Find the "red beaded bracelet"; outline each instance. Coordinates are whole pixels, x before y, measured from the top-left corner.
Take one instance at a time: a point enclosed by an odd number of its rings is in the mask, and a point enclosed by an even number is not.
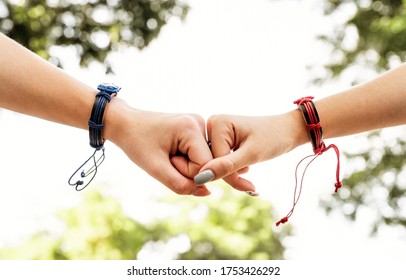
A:
[[[335,189],[335,193],[343,185],[339,179],[340,167],[340,161],[339,150],[333,143],[326,147],[326,146],[322,138],[322,128],[317,110],[312,100],[315,97],[309,96],[298,99],[294,102],[298,107],[301,111],[304,118],[305,124],[310,137],[313,148],[314,154],[308,156],[304,158],[297,164],[295,172],[295,177],[296,181],[294,193],[293,205],[291,209],[286,216],[279,220],[276,224],[277,227],[282,223],[286,223],[293,213],[295,207],[300,197],[302,189],[303,183],[303,179],[306,171],[309,165],[320,155],[331,148],[333,148],[336,154],[337,158],[336,178]],[[299,191],[297,191],[298,185],[298,175],[297,177],[298,168],[303,161],[311,157],[313,157],[308,163],[304,169],[301,179],[299,187]]]

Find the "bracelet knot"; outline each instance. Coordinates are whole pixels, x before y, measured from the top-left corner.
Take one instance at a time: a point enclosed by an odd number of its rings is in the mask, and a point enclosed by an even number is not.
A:
[[[88,125],[89,127],[94,129],[99,130],[101,131],[104,127],[104,124],[98,124],[91,120],[88,120]]]
[[[308,102],[313,101],[311,100],[315,98],[312,96],[306,96],[308,97],[303,97],[294,101],[293,103],[298,105],[299,106],[306,102]]]
[[[101,91],[97,93],[96,96],[97,97],[105,97],[108,101],[109,102],[111,101],[112,95],[110,93],[103,91]]]
[[[283,224],[287,222],[288,222],[288,217],[286,217],[288,216],[284,217],[281,219],[276,223],[276,226],[278,226],[282,223]]]
[[[339,188],[343,187],[342,186],[342,182],[340,181],[339,181],[335,183],[335,193],[337,193]]]

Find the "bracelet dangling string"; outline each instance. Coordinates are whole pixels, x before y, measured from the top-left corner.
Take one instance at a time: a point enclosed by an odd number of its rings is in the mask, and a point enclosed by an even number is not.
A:
[[[98,168],[104,160],[105,158],[104,147],[100,148],[102,149],[95,149],[94,153],[75,171],[69,179],[68,182],[69,185],[74,186],[76,191],[80,191],[87,187],[92,181],[96,175],[98,170]],[[85,185],[84,178],[85,178],[89,176],[89,175],[93,175],[89,178],[89,180]],[[80,171],[80,179],[76,180],[76,182],[74,182],[73,178],[78,176],[78,175]],[[99,151],[102,153],[98,159],[96,155]],[[86,166],[86,165],[90,165],[86,172],[85,172]]]
[[[276,224],[277,227],[282,223],[286,223],[291,216],[300,197],[302,190],[304,177],[307,169],[312,162],[319,156],[328,150],[332,148],[335,152],[337,157],[336,180],[335,187],[335,193],[337,193],[339,188],[343,186],[339,179],[340,173],[340,156],[338,148],[334,144],[330,144],[327,148],[322,138],[322,129],[318,113],[316,109],[315,105],[312,100],[314,98],[310,96],[308,97],[304,97],[293,102],[297,104],[303,115],[305,122],[307,130],[311,139],[314,154],[305,157],[297,164],[295,172],[295,186],[293,200],[293,205],[291,209],[286,216],[279,220]],[[298,185],[298,169],[302,162],[311,157],[313,157],[307,164],[304,169],[302,174],[299,186]],[[299,187],[299,190],[296,189]]]
[[[105,140],[102,136],[102,131],[104,127],[103,121],[104,113],[107,105],[111,100],[120,91],[121,87],[111,84],[104,83],[106,84],[101,84],[96,88],[100,91],[96,95],[91,114],[88,121],[89,131],[89,143],[91,147],[95,149],[93,154],[76,170],[68,180],[68,184],[75,187],[76,191],[80,191],[87,187],[97,174],[98,168],[105,159],[105,153],[104,144]],[[90,175],[92,175],[86,185],[83,180]],[[80,173],[80,179],[76,180],[76,181],[72,179]],[[101,152],[100,158],[96,156],[97,152]],[[91,166],[85,171],[87,165]]]

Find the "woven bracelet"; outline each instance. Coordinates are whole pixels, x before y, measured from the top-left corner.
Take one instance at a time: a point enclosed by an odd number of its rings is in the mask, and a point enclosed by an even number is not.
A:
[[[109,93],[103,91],[99,91],[96,95],[90,118],[88,122],[89,128],[89,143],[91,147],[98,150],[102,148],[105,140],[102,137],[102,131],[104,127],[103,120],[104,113],[107,103],[109,103],[112,97]]]
[[[322,139],[322,130],[318,113],[314,103],[312,102],[313,97],[305,97],[294,101],[294,105],[295,103],[301,111],[304,118],[305,124],[310,137],[314,152],[317,153],[318,149],[324,146]]]
[[[104,126],[103,122],[104,112],[108,103],[110,102],[112,97],[117,95],[118,91],[122,88],[111,84],[101,84],[97,87],[99,91],[96,95],[89,121],[88,120],[89,132],[89,145],[96,150],[93,153],[73,174],[68,180],[68,184],[75,187],[76,191],[80,191],[87,187],[94,178],[97,172],[97,169],[104,160],[105,159],[104,146],[105,139],[102,138],[102,133]],[[76,180],[72,179],[80,173],[80,179]],[[89,180],[85,185],[84,178],[89,177]],[[101,152],[101,156],[96,156],[97,152]]]
[[[336,178],[335,189],[335,193],[343,185],[339,179],[340,175],[340,163],[339,150],[333,143],[326,147],[322,137],[323,133],[321,124],[319,116],[315,105],[312,100],[313,100],[313,96],[309,96],[298,99],[293,103],[297,105],[303,116],[305,123],[312,145],[314,154],[308,156],[304,158],[297,164],[295,174],[296,181],[295,186],[294,194],[293,205],[291,209],[286,216],[279,220],[276,224],[277,227],[282,223],[286,223],[291,216],[300,197],[302,189],[303,183],[303,179],[308,166],[320,155],[331,148],[333,148],[336,154],[337,158]],[[299,187],[299,191],[297,191],[298,185],[298,178],[297,174],[299,165],[305,160],[312,157],[313,158],[309,161],[304,170],[301,178]]]

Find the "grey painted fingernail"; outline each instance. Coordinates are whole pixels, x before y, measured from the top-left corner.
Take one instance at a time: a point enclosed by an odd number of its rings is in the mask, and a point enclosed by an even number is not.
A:
[[[215,178],[215,174],[210,170],[206,170],[198,174],[194,177],[194,180],[195,184],[199,186],[209,182]]]
[[[259,196],[259,193],[254,191],[245,191],[245,193],[251,196],[255,196],[253,197]]]

